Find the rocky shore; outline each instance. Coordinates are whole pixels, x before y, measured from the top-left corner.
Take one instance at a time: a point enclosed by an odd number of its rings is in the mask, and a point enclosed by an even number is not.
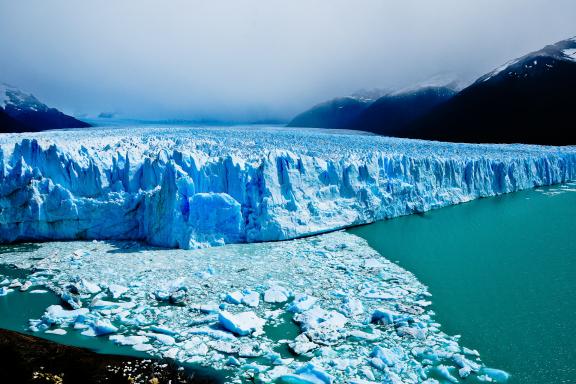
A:
[[[63,345],[29,335],[0,329],[0,357],[2,368],[0,372],[0,382],[24,384],[29,383],[72,384],[76,383],[89,384],[107,383],[112,384],[129,384],[144,383],[148,384],[175,383],[183,383],[213,384],[220,383],[218,380],[199,376],[158,360],[140,358],[125,356],[103,355],[84,349]]]

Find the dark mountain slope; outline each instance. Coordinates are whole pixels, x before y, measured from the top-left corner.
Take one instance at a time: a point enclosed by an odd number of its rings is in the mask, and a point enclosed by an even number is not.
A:
[[[371,90],[361,90],[347,97],[340,97],[316,105],[304,112],[296,116],[287,126],[292,127],[336,128],[334,129],[343,128],[349,124],[365,110],[376,100],[387,92],[380,89],[373,89]]]
[[[414,138],[458,142],[525,143],[559,145],[576,144],[576,39],[570,39],[551,45],[513,61],[482,77],[457,95],[428,114],[420,118],[397,136]]]
[[[25,93],[14,87],[4,84],[0,84],[0,109],[14,121],[18,122],[18,126],[8,121],[0,120],[0,132],[13,132],[36,131],[65,128],[89,127],[90,124],[83,122],[65,114],[54,108],[51,108],[41,102],[33,95]]]
[[[394,136],[401,135],[406,126],[417,118],[430,111],[435,107],[453,97],[457,93],[452,88],[445,86],[429,86],[401,92],[394,93],[381,97],[360,114],[345,127],[345,128],[368,131],[388,136]]]
[[[317,105],[293,118],[288,125],[290,127],[303,127],[326,128],[342,128],[347,125],[359,115],[363,111],[368,108],[372,101],[367,101],[350,97],[338,98]]]
[[[10,117],[1,107],[0,110],[0,133],[9,132],[17,132],[21,131],[25,129],[25,127],[23,126],[15,120]]]

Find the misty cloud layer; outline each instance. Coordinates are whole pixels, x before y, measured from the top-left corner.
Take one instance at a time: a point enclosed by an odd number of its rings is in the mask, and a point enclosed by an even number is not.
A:
[[[291,0],[107,0],[93,1],[61,0],[0,0],[0,79],[29,91],[48,103],[73,113],[120,112],[127,116],[150,118],[207,118],[244,119],[284,118],[323,99],[351,93],[360,88],[402,88],[441,73],[453,73],[470,80],[510,59],[554,42],[576,35],[576,1],[572,0]]]

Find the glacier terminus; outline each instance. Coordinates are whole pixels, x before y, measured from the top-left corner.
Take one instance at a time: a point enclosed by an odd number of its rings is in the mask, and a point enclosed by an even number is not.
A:
[[[576,148],[520,145],[470,145],[399,139],[316,130],[243,127],[148,127],[58,131],[30,134],[8,134],[0,137],[0,242],[36,240],[140,240],[152,245],[190,249],[218,245],[291,239],[465,202],[473,199],[574,180],[576,176]]]

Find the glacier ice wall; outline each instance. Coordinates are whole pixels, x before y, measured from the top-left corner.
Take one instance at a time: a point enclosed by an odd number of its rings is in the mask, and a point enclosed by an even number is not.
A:
[[[432,209],[484,197],[576,179],[576,149],[517,145],[464,145],[395,139],[364,135],[332,134],[311,130],[288,130],[247,127],[234,128],[132,127],[0,136],[0,241],[75,239],[123,239],[142,240],[157,246],[190,248],[231,243],[282,240]]]

